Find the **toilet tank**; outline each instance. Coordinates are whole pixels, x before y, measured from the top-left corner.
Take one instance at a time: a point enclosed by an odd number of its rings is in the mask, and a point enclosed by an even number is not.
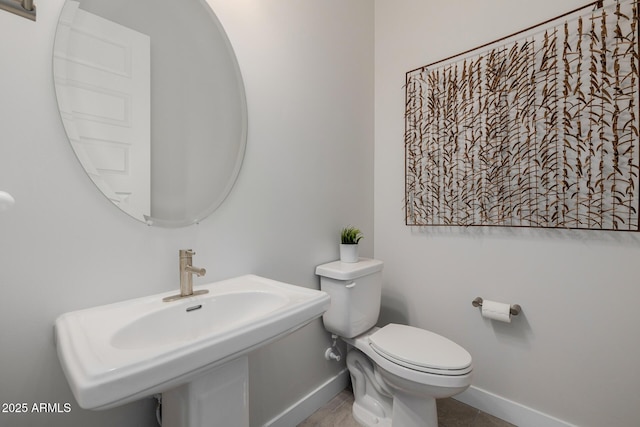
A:
[[[327,292],[331,298],[330,308],[323,315],[324,326],[328,331],[345,338],[352,338],[372,328],[377,322],[380,310],[383,262],[378,260],[361,258],[355,263],[346,263],[337,261],[321,265],[316,268],[316,273],[321,279],[321,290]]]

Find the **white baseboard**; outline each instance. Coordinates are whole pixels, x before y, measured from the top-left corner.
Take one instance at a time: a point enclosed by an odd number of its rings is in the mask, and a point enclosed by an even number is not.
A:
[[[349,382],[349,374],[346,368],[322,384],[278,415],[266,423],[263,427],[287,427],[296,426],[322,407],[340,392],[346,388]]]
[[[574,425],[518,403],[479,388],[472,386],[461,394],[454,396],[455,399],[487,413],[514,424],[519,427],[578,427]]]
[[[455,399],[520,427],[579,427],[572,424],[487,391],[476,387],[472,386],[464,392],[453,397]],[[313,414],[317,410],[321,408],[335,396],[347,387],[349,380],[349,374],[347,369],[343,369],[339,373],[322,384],[269,421],[262,427],[289,427],[297,425]]]

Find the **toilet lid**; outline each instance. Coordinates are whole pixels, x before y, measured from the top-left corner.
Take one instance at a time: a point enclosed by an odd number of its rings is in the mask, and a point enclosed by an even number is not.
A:
[[[416,370],[443,375],[460,375],[470,372],[472,360],[471,355],[463,348],[449,339],[429,331],[405,325],[389,324],[372,334],[369,339],[372,348],[379,354],[397,364]]]

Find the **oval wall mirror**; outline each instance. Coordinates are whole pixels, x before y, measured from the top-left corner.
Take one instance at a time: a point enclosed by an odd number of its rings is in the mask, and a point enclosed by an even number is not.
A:
[[[223,27],[205,0],[67,0],[60,15],[54,46],[53,71],[59,109],[68,138],[77,157],[96,186],[120,209],[133,217],[150,225],[174,227],[197,223],[215,210],[228,195],[239,173],[246,145],[247,113],[244,89],[237,60]]]

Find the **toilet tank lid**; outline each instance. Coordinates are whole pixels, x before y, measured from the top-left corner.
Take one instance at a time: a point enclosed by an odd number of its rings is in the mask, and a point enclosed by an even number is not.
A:
[[[371,274],[382,270],[384,263],[378,260],[365,258],[359,258],[359,262],[352,263],[336,261],[317,266],[315,271],[317,275],[338,280],[351,280]]]

